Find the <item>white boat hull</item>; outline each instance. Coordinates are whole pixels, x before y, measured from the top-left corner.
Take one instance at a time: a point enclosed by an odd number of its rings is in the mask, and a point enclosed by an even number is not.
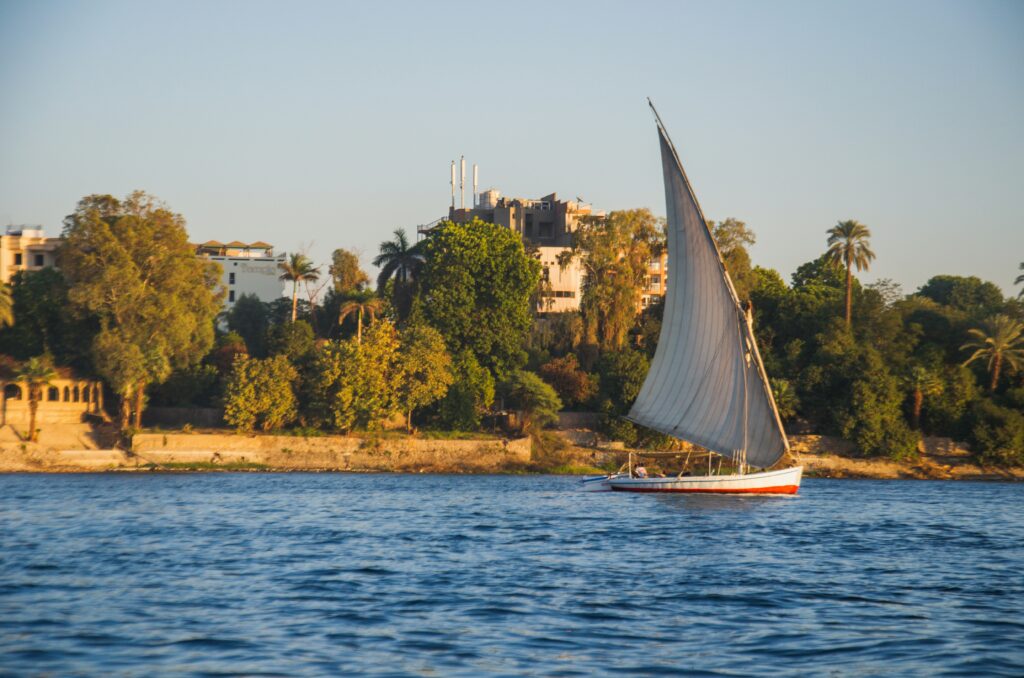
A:
[[[629,477],[624,474],[610,474],[612,475],[596,476],[587,477],[580,481],[581,485],[580,490],[588,492],[605,492],[612,491],[610,481],[614,479]]]
[[[612,491],[638,492],[710,493],[733,494],[797,494],[802,476],[802,466],[778,470],[758,473],[708,476],[691,476],[660,478],[632,478],[622,475],[607,479],[606,483]]]

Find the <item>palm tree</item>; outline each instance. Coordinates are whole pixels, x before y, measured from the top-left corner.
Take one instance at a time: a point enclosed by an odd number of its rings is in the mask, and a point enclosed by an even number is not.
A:
[[[905,385],[910,389],[913,398],[912,407],[912,425],[914,429],[920,429],[920,418],[924,397],[939,395],[943,390],[943,385],[940,379],[933,373],[925,367],[918,365],[912,368],[904,380]]]
[[[39,436],[36,428],[36,423],[38,404],[42,397],[42,389],[50,383],[57,375],[49,359],[45,357],[33,357],[21,366],[17,374],[18,380],[26,382],[27,386],[30,415],[29,440],[35,442]]]
[[[1024,274],[1021,274],[1016,278],[1014,283],[1015,285],[1024,283]],[[1018,298],[1024,298],[1024,287],[1018,294]],[[1024,271],[1024,262],[1021,262],[1019,266],[1020,270]]]
[[[362,318],[365,312],[372,322],[381,307],[381,301],[373,291],[366,290],[362,291],[357,290],[350,293],[346,296],[339,310],[339,325],[351,314],[355,314],[357,321],[357,343],[361,345]]]
[[[297,312],[297,292],[299,283],[305,283],[314,282],[319,279],[319,270],[306,255],[299,253],[292,253],[288,260],[277,265],[282,272],[278,279],[284,281],[291,281],[293,284],[292,303],[291,322],[295,323]]]
[[[875,255],[869,246],[870,230],[864,225],[854,220],[848,220],[839,223],[827,231],[829,236],[827,242],[829,248],[826,254],[828,260],[834,263],[844,265],[846,269],[846,298],[845,317],[847,326],[851,325],[852,305],[852,269],[855,265],[858,271],[867,270]]]
[[[972,338],[960,348],[961,350],[974,349],[974,353],[962,364],[965,366],[978,359],[987,358],[988,368],[991,374],[990,393],[995,391],[1004,361],[1012,370],[1020,369],[1024,362],[1024,324],[1004,314],[999,314],[986,319],[984,329],[971,329],[967,332]]]
[[[404,229],[398,228],[393,233],[396,238],[392,241],[385,241],[380,244],[380,254],[372,261],[373,265],[381,269],[377,282],[377,288],[383,290],[388,280],[394,277],[398,284],[403,285],[413,280],[424,262],[422,251],[419,243],[411,245]]]
[[[0,282],[0,328],[7,326],[12,326],[14,323],[13,304],[13,300],[10,287],[6,284]]]

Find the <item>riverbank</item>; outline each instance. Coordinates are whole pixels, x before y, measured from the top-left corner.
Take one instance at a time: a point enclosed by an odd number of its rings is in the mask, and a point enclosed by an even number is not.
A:
[[[538,446],[530,438],[506,439],[491,435],[476,438],[413,436],[390,433],[378,436],[314,436],[310,437],[236,433],[227,431],[211,433],[150,432],[134,435],[131,451],[112,448],[109,439],[84,424],[51,428],[43,433],[39,443],[22,442],[7,426],[0,432],[0,472],[26,472],[257,471],[278,472],[301,471],[440,473],[512,473],[593,474],[616,468],[625,460],[628,450],[614,443],[589,444],[597,438],[563,433],[547,435]],[[849,443],[835,437],[791,436],[792,464],[805,466],[805,477],[882,479],[1003,480],[1024,480],[1024,469],[983,467],[975,463],[968,450],[946,438],[925,438],[918,459],[903,462],[859,457]]]

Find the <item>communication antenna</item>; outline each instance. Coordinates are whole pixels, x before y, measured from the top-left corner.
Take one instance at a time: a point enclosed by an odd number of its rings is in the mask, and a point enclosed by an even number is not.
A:
[[[478,205],[478,166],[475,162],[473,165],[473,205],[475,209]]]
[[[456,164],[453,159],[451,162],[451,176],[450,180],[451,192],[451,208],[454,209],[455,207],[455,195],[456,173]]]
[[[465,187],[466,171],[466,167],[465,160],[464,156],[460,156],[461,169],[460,186],[460,208],[463,209],[465,208],[465,199],[464,201],[465,193],[464,189]]]

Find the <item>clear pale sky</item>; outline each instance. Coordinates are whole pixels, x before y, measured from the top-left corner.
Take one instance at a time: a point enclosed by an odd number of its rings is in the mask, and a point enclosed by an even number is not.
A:
[[[744,219],[758,235],[753,261],[789,274],[825,249],[825,230],[839,220],[855,218],[871,227],[877,260],[864,279],[893,278],[911,292],[935,273],[978,275],[1010,292],[1024,256],[1024,2],[537,2],[40,2],[0,0],[0,223],[40,223],[53,235],[81,196],[94,193],[126,194],[137,187],[156,195],[186,217],[193,241],[266,240],[281,250],[307,249],[318,264],[336,247],[356,249],[367,263],[395,227],[409,229],[447,214],[449,161],[462,155],[480,165],[481,184],[512,196],[582,198],[605,210],[646,206],[665,214],[656,132],[644,98],[655,100],[709,219]]]

